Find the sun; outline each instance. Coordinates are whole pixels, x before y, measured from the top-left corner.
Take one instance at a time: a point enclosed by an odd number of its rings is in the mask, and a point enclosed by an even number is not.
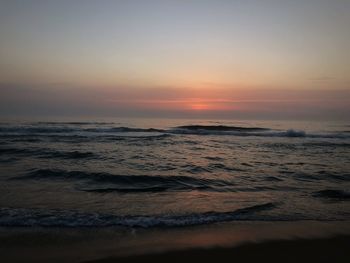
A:
[[[192,110],[208,110],[210,108],[208,104],[198,103],[194,104],[191,104],[190,106]]]

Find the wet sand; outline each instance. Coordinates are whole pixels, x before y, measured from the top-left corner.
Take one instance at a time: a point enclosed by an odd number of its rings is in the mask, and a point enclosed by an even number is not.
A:
[[[150,262],[177,262],[191,260],[207,262],[217,261],[256,262],[261,260],[269,262],[350,262],[350,223],[345,221],[337,222],[298,221],[300,222],[237,222],[188,227],[168,228],[135,229],[111,227],[101,228],[35,228],[28,227],[16,228],[0,227],[0,248],[1,262]]]

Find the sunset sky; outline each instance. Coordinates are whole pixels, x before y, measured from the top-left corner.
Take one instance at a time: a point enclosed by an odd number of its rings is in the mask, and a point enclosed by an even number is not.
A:
[[[101,1],[80,0],[59,1],[43,0],[0,0],[0,116],[39,115],[70,115],[174,117],[243,118],[350,119],[350,0],[296,0],[292,1],[264,0],[211,0],[177,0]]]

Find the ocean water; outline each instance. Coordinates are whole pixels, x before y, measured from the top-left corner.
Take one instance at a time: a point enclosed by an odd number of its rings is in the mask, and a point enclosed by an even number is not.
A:
[[[172,227],[238,221],[350,220],[350,127],[349,123],[333,122],[232,121],[147,119],[109,119],[105,120],[43,121],[9,121],[0,123],[0,226],[52,226],[77,227],[92,226],[96,227],[111,226],[138,227]]]

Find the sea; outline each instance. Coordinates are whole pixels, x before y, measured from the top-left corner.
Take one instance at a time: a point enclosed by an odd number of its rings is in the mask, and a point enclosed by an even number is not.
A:
[[[346,122],[236,120],[162,119],[100,119],[87,118],[71,120],[10,120],[0,122],[0,227],[97,227],[116,226],[130,228],[179,227],[238,221],[295,221],[304,220],[327,221],[345,221],[350,219],[350,123]]]

